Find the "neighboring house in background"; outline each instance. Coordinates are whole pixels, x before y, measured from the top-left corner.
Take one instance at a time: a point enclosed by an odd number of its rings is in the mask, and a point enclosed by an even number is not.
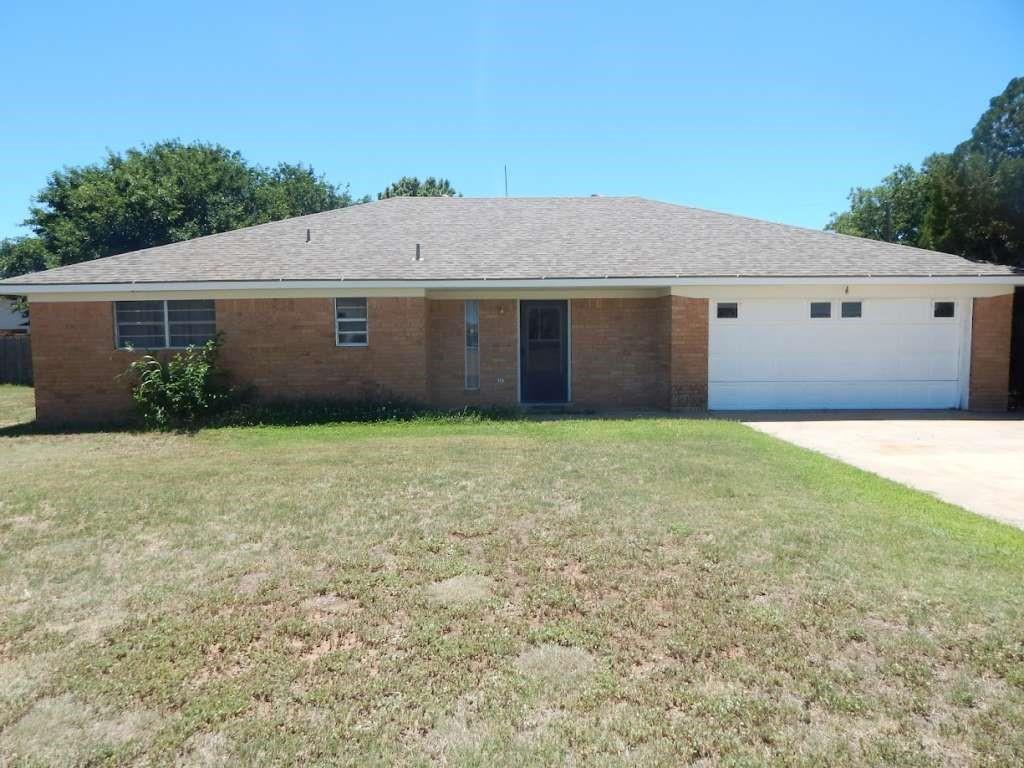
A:
[[[16,309],[13,300],[0,295],[0,335],[23,334],[29,332],[29,324],[28,319],[21,311]]]
[[[235,378],[263,400],[397,395],[440,406],[536,403],[598,408],[643,407],[710,409],[840,408],[1007,408],[1012,292],[1024,277],[1008,268],[939,253],[641,199],[592,197],[555,199],[394,198],[54,269],[5,281],[11,290],[30,296],[38,419],[47,423],[112,420],[127,415],[132,405],[124,382],[116,380],[138,348],[178,348],[224,333],[222,361]]]

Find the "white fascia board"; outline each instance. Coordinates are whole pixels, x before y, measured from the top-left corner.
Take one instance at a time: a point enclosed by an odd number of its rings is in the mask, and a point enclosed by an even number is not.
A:
[[[450,290],[608,288],[620,288],[690,286],[747,286],[892,284],[897,285],[1024,285],[1024,275],[968,275],[964,276],[882,276],[706,277],[566,278],[443,280],[279,280],[64,284],[31,283],[0,285],[0,292],[19,295],[94,293],[140,294],[172,291],[229,293],[234,291],[319,290],[358,289],[387,290],[391,289]]]

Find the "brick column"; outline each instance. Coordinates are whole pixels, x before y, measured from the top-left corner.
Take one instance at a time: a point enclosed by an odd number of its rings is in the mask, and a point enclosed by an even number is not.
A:
[[[1009,371],[1013,293],[994,297],[973,299],[969,408],[973,410],[1004,411],[1008,408]]]
[[[670,305],[668,323],[669,343],[668,354],[669,404],[670,409],[706,409],[708,404],[708,321],[709,303],[707,299],[697,299],[674,295],[669,297]]]

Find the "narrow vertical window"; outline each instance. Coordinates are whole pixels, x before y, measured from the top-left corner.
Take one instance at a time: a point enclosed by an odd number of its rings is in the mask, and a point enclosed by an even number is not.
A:
[[[464,304],[465,330],[465,390],[478,390],[480,386],[479,331],[479,300],[467,300]]]

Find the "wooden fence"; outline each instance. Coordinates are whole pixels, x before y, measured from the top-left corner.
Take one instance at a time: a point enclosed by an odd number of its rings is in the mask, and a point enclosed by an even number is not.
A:
[[[0,336],[0,383],[31,385],[33,381],[32,371],[30,337],[26,335]]]

